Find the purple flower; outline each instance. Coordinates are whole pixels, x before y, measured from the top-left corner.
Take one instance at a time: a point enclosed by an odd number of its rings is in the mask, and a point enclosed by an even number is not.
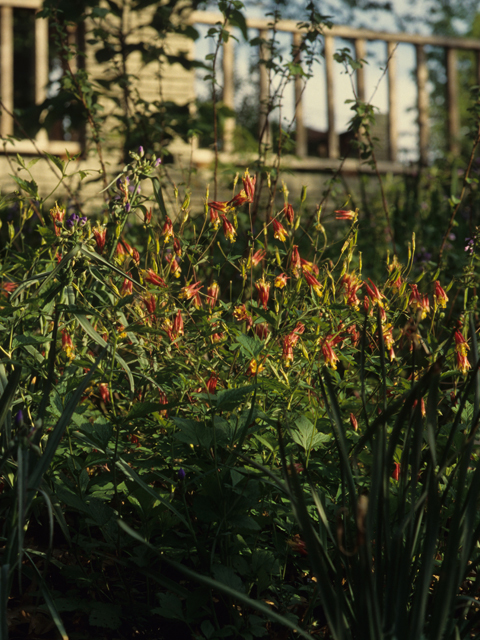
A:
[[[143,146],[139,146],[138,151],[139,156],[142,157],[144,156],[144,150]]]
[[[471,238],[465,238],[465,252],[469,253],[471,255],[473,254],[475,241]]]
[[[15,419],[15,425],[18,429],[19,428],[23,425],[24,420],[23,415],[23,411],[20,409],[17,413]]]
[[[186,475],[186,474],[183,468],[180,468],[178,471],[178,477],[180,481],[183,481],[185,479]]]
[[[131,205],[128,201],[125,205],[125,209],[126,213],[130,213],[131,209]]]
[[[79,226],[84,226],[87,222],[87,218],[88,217],[84,216],[80,218],[79,222]]]
[[[162,161],[161,158],[157,158],[154,163],[154,166],[157,167],[161,164]]]
[[[73,219],[71,218],[70,218],[66,220],[65,225],[68,230],[70,230],[74,227],[75,223]]]

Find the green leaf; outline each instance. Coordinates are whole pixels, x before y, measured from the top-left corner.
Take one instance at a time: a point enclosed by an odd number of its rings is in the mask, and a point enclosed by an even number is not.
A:
[[[236,341],[241,347],[241,351],[248,357],[256,358],[260,354],[263,349],[264,345],[258,338],[254,338],[243,334],[239,334],[236,339]]]
[[[234,389],[229,389],[221,391],[215,396],[217,410],[222,411],[231,411],[238,407],[245,399],[246,396],[256,389],[256,385],[248,385],[246,386]]]
[[[323,443],[331,440],[331,434],[326,434],[321,432],[317,432],[315,425],[307,418],[304,416],[300,416],[295,422],[295,427],[297,428],[291,430],[292,439],[298,444],[307,452],[318,447]]]

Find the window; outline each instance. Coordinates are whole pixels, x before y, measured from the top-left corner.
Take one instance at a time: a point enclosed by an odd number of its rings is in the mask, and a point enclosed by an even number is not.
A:
[[[38,149],[63,156],[66,148],[71,154],[80,153],[81,143],[63,134],[65,127],[61,124],[51,128],[50,137],[43,128],[36,135],[31,126],[32,120],[28,117],[29,111],[42,104],[47,97],[47,87],[55,70],[49,60],[49,33],[48,20],[36,19],[35,14],[42,6],[42,0],[0,0],[0,98],[2,102],[0,125],[1,142],[0,153],[4,151],[35,154]],[[9,137],[24,138],[17,141],[13,140]],[[35,144],[31,141],[28,137],[34,137]]]

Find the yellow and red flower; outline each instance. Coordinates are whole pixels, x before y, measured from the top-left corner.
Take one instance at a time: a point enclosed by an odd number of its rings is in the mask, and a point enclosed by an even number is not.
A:
[[[123,296],[131,295],[133,291],[133,284],[131,280],[127,278],[125,278],[122,285],[120,293]]]
[[[106,236],[107,230],[105,227],[104,229],[100,228],[94,228],[93,233],[95,237],[96,243],[96,247],[99,253],[102,253],[106,243]]]
[[[174,237],[173,225],[171,220],[167,214],[165,222],[163,226],[161,234],[164,238],[164,240],[165,244],[169,243],[170,238]]]
[[[312,288],[318,296],[321,296],[322,292],[322,287],[321,283],[317,280],[317,278],[307,271],[308,272],[304,272],[305,279],[309,286],[313,287]]]
[[[274,238],[284,243],[287,237],[287,232],[286,230],[280,222],[275,218],[273,220]]]
[[[154,285],[157,286],[166,287],[166,284],[164,280],[157,274],[151,269],[148,269],[143,271],[143,277],[144,281]]]
[[[464,375],[471,367],[467,353],[468,353],[469,347],[461,332],[458,330],[454,334],[457,365],[457,367]]]
[[[257,250],[251,257],[248,262],[247,267],[248,269],[251,266],[255,267],[265,258],[266,254],[266,250]]]
[[[229,222],[224,214],[221,214],[223,229],[225,236],[231,243],[235,242],[236,238],[236,230],[232,223]]]
[[[247,198],[246,202],[253,203],[254,196],[255,192],[256,177],[251,177],[247,168],[242,179],[243,184],[244,188]]]
[[[290,260],[290,268],[293,272],[294,276],[298,278],[302,270],[302,264],[300,255],[298,249],[298,245],[293,245],[292,252]]]
[[[435,282],[434,295],[434,301],[435,307],[437,306],[442,308],[446,308],[446,305],[448,301],[448,296],[444,290],[441,286],[438,280]]]
[[[351,210],[336,210],[335,212],[336,216],[336,220],[352,220],[354,219],[356,215],[355,211]]]
[[[60,235],[62,223],[64,219],[65,213],[65,209],[60,208],[56,202],[55,205],[50,211],[50,214],[52,218],[54,223],[54,227],[55,235],[58,236]]]
[[[207,304],[213,309],[217,302],[219,296],[220,290],[218,283],[214,280],[211,285],[207,289]]]
[[[215,393],[218,380],[218,377],[214,374],[212,373],[209,378],[206,384],[207,391],[211,396]]]
[[[193,300],[196,307],[200,308],[202,305],[199,292],[204,286],[199,282],[194,282],[189,285],[184,286],[181,290],[179,297],[182,299]]]
[[[70,335],[66,330],[61,330],[62,336],[62,348],[65,352],[67,356],[67,358],[72,359],[73,357],[73,353],[74,347],[72,339]]]
[[[283,273],[275,277],[274,284],[275,288],[283,289],[287,284],[287,280],[289,279],[285,273]]]
[[[270,283],[265,281],[264,276],[254,284],[257,290],[260,304],[262,304],[263,308],[267,311],[268,305],[269,294],[270,288]]]
[[[290,226],[293,226],[294,222],[295,214],[292,205],[287,203],[284,208],[283,212],[287,221]]]

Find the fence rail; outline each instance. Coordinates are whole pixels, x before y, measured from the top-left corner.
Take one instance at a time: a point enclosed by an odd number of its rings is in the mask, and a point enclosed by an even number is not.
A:
[[[458,69],[457,50],[475,52],[477,82],[480,86],[480,40],[469,38],[457,38],[400,33],[392,33],[340,26],[334,26],[324,32],[324,46],[326,81],[325,99],[326,103],[328,128],[327,135],[328,143],[327,162],[316,162],[320,166],[337,166],[340,155],[339,136],[335,127],[335,89],[333,80],[334,40],[340,38],[353,41],[356,60],[366,58],[366,41],[380,41],[385,43],[387,57],[388,115],[388,162],[383,163],[385,169],[398,168],[399,126],[396,107],[397,101],[397,56],[395,51],[398,44],[406,43],[415,46],[416,56],[417,114],[419,163],[425,166],[428,162],[429,135],[428,124],[428,73],[425,47],[431,46],[445,49],[446,92],[448,113],[448,139],[450,152],[456,155],[459,151],[460,123],[460,113],[458,101]],[[314,164],[311,159],[307,159],[307,138],[302,105],[303,83],[298,78],[295,83],[296,155],[307,166]],[[234,66],[233,42],[231,38],[224,44],[223,67],[224,86],[223,101],[228,108],[235,109],[233,88]],[[275,31],[291,33],[293,46],[298,48],[306,31],[299,28],[298,23],[292,20],[281,20],[275,23]],[[211,12],[195,11],[190,15],[189,24],[215,25],[224,23],[222,15]],[[268,19],[248,18],[246,22],[248,28],[257,30],[261,38],[267,38],[273,24]],[[259,109],[268,101],[268,78],[265,64],[260,64]],[[223,148],[226,154],[233,152],[233,134],[236,120],[230,118],[223,130]],[[365,101],[365,83],[364,68],[356,69],[357,96],[360,101]],[[260,121],[260,131],[264,128],[265,113]],[[260,49],[259,60],[265,60],[265,53]]]

